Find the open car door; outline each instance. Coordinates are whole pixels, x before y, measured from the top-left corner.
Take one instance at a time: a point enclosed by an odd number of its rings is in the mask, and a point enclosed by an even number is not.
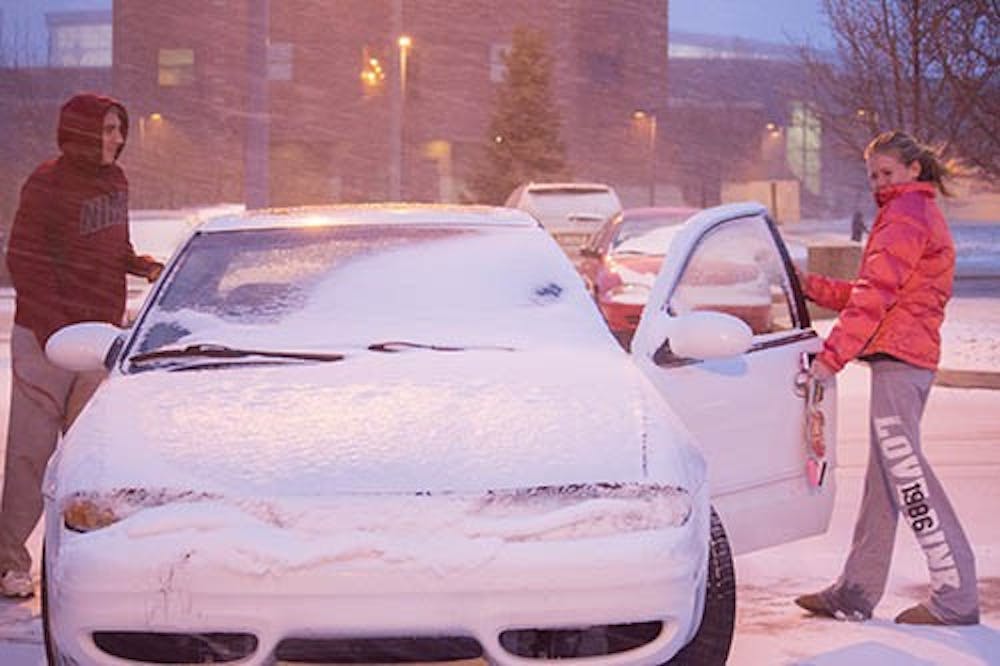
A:
[[[812,329],[802,292],[787,250],[764,206],[754,203],[724,205],[703,211],[690,218],[672,241],[631,345],[634,359],[696,437],[707,460],[712,501],[723,520],[735,552],[744,552],[820,533],[827,529],[833,506],[836,393],[834,381],[819,390],[807,381],[804,368],[823,343]],[[698,317],[691,312],[724,312],[749,326],[748,348],[740,354],[713,358],[711,353],[692,354],[692,328],[683,324]]]

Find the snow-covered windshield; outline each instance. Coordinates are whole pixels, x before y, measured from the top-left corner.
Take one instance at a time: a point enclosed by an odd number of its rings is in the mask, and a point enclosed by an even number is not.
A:
[[[612,248],[612,254],[632,254],[655,255],[659,256],[664,255],[669,248],[673,238],[679,229],[679,225],[656,227],[643,233],[632,236],[622,241]]]
[[[646,216],[627,218],[620,224],[611,241],[610,253],[635,253],[661,255],[665,254],[673,237],[680,225],[688,216],[687,212],[668,215]]]
[[[388,226],[344,226],[242,230],[196,234],[179,259],[168,281],[137,328],[130,354],[181,346],[206,344],[261,349],[336,351],[385,342],[402,342],[426,345],[524,347],[607,343],[607,332],[569,261],[542,231],[535,229],[406,227]]]

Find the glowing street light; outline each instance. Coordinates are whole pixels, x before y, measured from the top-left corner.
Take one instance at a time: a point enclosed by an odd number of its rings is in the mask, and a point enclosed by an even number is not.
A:
[[[378,58],[366,55],[364,65],[360,74],[361,79],[367,91],[374,92],[385,78],[385,73]]]

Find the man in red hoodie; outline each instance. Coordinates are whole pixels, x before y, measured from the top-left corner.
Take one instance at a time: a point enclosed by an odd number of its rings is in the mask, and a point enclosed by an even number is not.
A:
[[[12,387],[0,522],[0,594],[24,598],[33,594],[29,554],[24,544],[42,513],[41,483],[43,471],[58,441],[103,378],[103,373],[74,373],[52,365],[43,354],[46,341],[58,328],[78,322],[98,321],[121,325],[125,311],[127,273],[145,277],[152,283],[164,267],[147,255],[137,256],[128,237],[128,181],[117,161],[128,135],[128,117],[124,106],[112,98],[86,92],[70,98],[61,109],[58,130],[60,156],[39,166],[25,182],[10,237],[6,259],[16,293],[16,309],[11,339]]]

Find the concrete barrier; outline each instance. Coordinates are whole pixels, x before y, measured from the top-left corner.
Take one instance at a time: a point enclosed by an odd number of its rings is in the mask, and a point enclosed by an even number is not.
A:
[[[852,280],[856,278],[860,265],[862,253],[862,244],[845,239],[833,238],[823,238],[821,239],[803,239],[808,251],[807,268],[809,272],[846,280]],[[836,317],[836,312],[809,302],[809,309],[812,319]]]
[[[989,371],[944,369],[939,369],[935,377],[935,384],[942,386],[957,388],[971,388],[1000,390],[1000,373]]]

